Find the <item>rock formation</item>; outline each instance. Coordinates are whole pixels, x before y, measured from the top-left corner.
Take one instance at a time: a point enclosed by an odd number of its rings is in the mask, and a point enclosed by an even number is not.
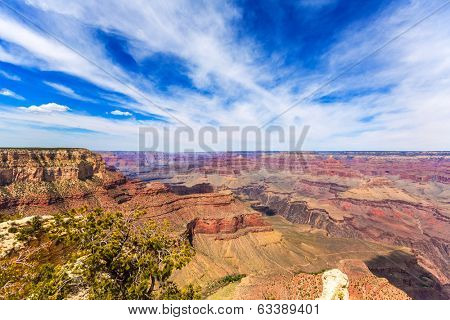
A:
[[[44,214],[57,210],[96,204],[101,205],[103,200],[108,202],[107,191],[125,183],[125,179],[123,175],[107,167],[100,156],[85,149],[0,149],[0,219],[5,219],[10,215],[21,215]]]
[[[332,269],[325,271],[322,275],[322,280],[323,286],[322,293],[319,300],[349,300],[349,294],[348,290],[349,282],[347,275],[338,269]]]
[[[105,163],[102,160],[101,156],[87,150],[79,149],[0,149],[0,186],[4,186],[20,182],[49,182],[69,180],[85,180],[94,178],[94,176],[102,179],[106,178],[107,172]]]
[[[31,222],[34,216],[30,216],[15,220],[11,220],[4,222],[0,222],[0,259],[4,258],[8,255],[13,251],[18,251],[24,248],[26,244],[25,242],[17,237],[17,230]],[[42,220],[44,224],[50,220],[53,216],[41,216]]]

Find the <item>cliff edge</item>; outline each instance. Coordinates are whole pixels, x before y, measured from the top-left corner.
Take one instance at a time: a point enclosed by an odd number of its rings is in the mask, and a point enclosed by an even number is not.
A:
[[[107,191],[125,182],[124,176],[106,165],[101,156],[86,149],[0,149],[0,220],[12,215],[16,216],[47,213],[56,209],[64,209],[91,204],[101,204],[101,200]]]

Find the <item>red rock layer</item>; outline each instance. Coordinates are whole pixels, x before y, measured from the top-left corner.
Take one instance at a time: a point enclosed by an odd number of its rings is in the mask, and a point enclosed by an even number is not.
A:
[[[189,154],[178,154],[122,152],[103,152],[102,154],[107,164],[115,166],[124,172],[134,175],[140,171],[139,176],[158,177],[174,175],[178,173],[195,171],[207,174],[233,175],[264,169],[275,172],[290,170],[294,172],[306,172],[312,175],[325,175],[344,177],[378,176],[393,175],[405,179],[417,182],[433,181],[448,184],[450,183],[450,152],[350,152],[318,153],[313,152],[291,153],[283,152],[271,154],[259,153],[249,153],[244,155],[237,153]],[[156,165],[161,162],[174,164],[170,167]]]
[[[241,229],[259,227],[263,227],[265,231],[269,225],[264,221],[259,213],[250,213],[252,214],[241,215],[225,218],[214,219],[212,218],[198,218],[194,220],[190,223],[193,233],[204,234],[234,233]]]

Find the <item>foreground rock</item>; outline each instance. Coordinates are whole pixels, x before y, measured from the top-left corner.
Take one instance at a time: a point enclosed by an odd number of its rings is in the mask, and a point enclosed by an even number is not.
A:
[[[322,274],[322,279],[323,287],[321,297],[318,299],[323,300],[349,300],[349,294],[348,290],[349,282],[347,275],[338,269],[332,269],[327,271]]]
[[[18,232],[19,228],[22,228],[31,222],[34,217],[30,216],[21,219],[15,220],[11,220],[4,222],[0,223],[0,259],[8,256],[11,252],[15,252],[19,251],[25,247],[27,243],[22,239],[18,238]],[[47,221],[53,217],[51,216],[41,216],[43,222]]]

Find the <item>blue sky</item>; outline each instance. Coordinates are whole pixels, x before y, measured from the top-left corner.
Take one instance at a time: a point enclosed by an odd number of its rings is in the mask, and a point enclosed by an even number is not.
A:
[[[0,3],[0,146],[85,147],[97,150],[136,150],[138,146],[138,127],[147,126],[160,130],[186,124],[198,132],[202,126],[259,126],[275,117],[295,102],[299,103],[272,123],[285,128],[311,126],[303,148],[310,150],[450,150],[450,4],[333,82],[323,85],[446,2],[442,0],[426,1],[276,0],[198,1],[110,1],[108,6],[97,1],[24,0]],[[242,144],[238,135],[234,140],[238,150]],[[273,149],[287,149],[275,143]]]

